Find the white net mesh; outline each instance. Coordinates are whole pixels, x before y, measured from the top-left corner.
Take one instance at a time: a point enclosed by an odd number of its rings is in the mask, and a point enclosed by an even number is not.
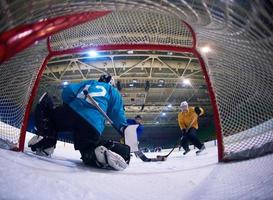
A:
[[[273,60],[272,56],[273,50],[268,44],[272,43],[272,30],[269,29],[268,13],[265,8],[259,5],[260,10],[256,10],[258,17],[249,14],[247,7],[243,8],[238,5],[231,4],[226,7],[212,12],[212,20],[211,27],[219,16],[225,17],[222,21],[221,27],[217,26],[216,30],[205,31],[201,29],[197,35],[199,48],[205,45],[210,45],[212,52],[203,55],[207,62],[207,68],[216,96],[220,117],[224,149],[224,157],[227,159],[237,159],[253,157],[259,155],[272,151],[272,145],[273,137],[272,132],[273,128],[272,113],[273,107],[272,100],[273,96],[272,87],[272,79],[273,75],[272,66]]]
[[[3,31],[22,23],[31,22],[48,17],[63,15],[69,13],[96,10],[110,10],[117,11],[98,19],[75,27],[52,36],[51,41],[51,47],[55,51],[79,47],[115,44],[163,44],[167,45],[191,47],[193,43],[190,33],[180,20],[188,22],[195,30],[197,41],[197,46],[199,50],[205,45],[209,45],[213,51],[209,53],[203,53],[202,56],[206,62],[206,66],[216,98],[220,119],[224,149],[224,155],[226,159],[246,158],[272,151],[273,109],[272,98],[273,100],[272,83],[273,74],[272,65],[273,42],[272,1],[257,1],[197,1],[191,0],[177,1],[173,0],[161,1],[152,0],[126,1],[112,1],[108,0],[97,2],[65,1],[60,0],[52,2],[44,2],[28,1],[27,5],[19,6],[20,0],[4,6],[0,23]],[[16,101],[11,98],[1,100],[3,105],[10,103],[10,111],[15,119],[16,110],[12,110]],[[7,71],[13,69],[13,62],[20,62],[20,55],[16,55],[10,62],[12,66]],[[24,19],[15,14],[20,13],[32,13]],[[8,87],[8,83],[3,79],[2,91]],[[28,9],[30,4],[32,6],[29,12],[23,12]],[[10,72],[0,72],[2,77],[9,77],[2,74]],[[38,53],[26,55],[31,58]],[[17,76],[11,75],[10,80]],[[248,152],[254,152],[253,156]],[[31,75],[28,80],[32,80]]]
[[[174,46],[192,47],[192,36],[188,29],[179,19],[166,15],[162,15],[158,13],[146,12],[138,12],[134,11],[128,12],[124,11],[122,12],[116,12],[112,13],[93,21],[65,30],[60,33],[53,35],[50,40],[51,46],[54,51],[89,46],[95,47],[100,45],[123,44],[160,44]]]
[[[18,54],[13,58],[8,61],[3,63],[0,67],[0,133],[0,138],[4,139],[17,144],[19,139],[20,134],[20,130],[25,112],[25,110],[29,100],[30,94],[37,76],[38,71],[41,66],[43,61],[47,55],[46,42],[42,41],[37,44],[25,50]]]

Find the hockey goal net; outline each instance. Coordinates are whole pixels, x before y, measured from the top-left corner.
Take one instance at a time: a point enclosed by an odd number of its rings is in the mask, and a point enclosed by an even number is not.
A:
[[[108,12],[99,17],[87,19],[64,18],[74,22],[51,32],[47,29],[47,35],[41,38],[36,36],[40,41],[35,43],[23,50],[17,51],[15,56],[4,58],[5,47],[10,45],[1,38],[0,59],[5,58],[0,67],[0,116],[1,122],[0,137],[16,143],[21,139],[21,148],[24,141],[24,135],[32,101],[35,95],[40,76],[49,58],[55,56],[69,53],[73,53],[92,48],[99,50],[130,49],[157,50],[167,50],[192,53],[197,56],[207,81],[214,111],[220,160],[244,159],[265,154],[273,151],[273,106],[272,79],[273,75],[272,68],[272,31],[269,27],[268,12],[265,5],[258,5],[258,18],[249,15],[246,5],[231,5],[222,2],[201,4],[197,3],[187,4],[186,1],[180,5],[168,4],[158,6],[156,2],[146,3],[141,1],[146,7],[131,2],[115,4],[115,10],[112,4],[102,3],[96,8],[111,8],[115,12]],[[90,5],[85,6],[71,3],[71,10],[67,9],[62,13],[91,10]],[[56,3],[56,7],[52,7],[49,16],[53,17],[61,15],[59,11],[61,5]],[[209,44],[213,49],[211,53],[199,53],[202,46]],[[23,38],[29,35],[25,32],[18,32],[13,34]],[[184,21],[188,22],[193,28],[195,32]],[[237,14],[232,14],[229,10],[236,11]],[[128,11],[122,11],[125,7]]]

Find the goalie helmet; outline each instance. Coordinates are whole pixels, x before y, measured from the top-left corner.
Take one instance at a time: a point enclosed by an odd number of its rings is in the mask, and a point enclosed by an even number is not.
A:
[[[115,82],[113,77],[109,74],[105,74],[101,75],[98,81],[101,82],[109,83],[110,85],[115,86]]]
[[[137,115],[136,114],[135,119],[141,119],[143,118],[139,115]]]
[[[182,112],[184,111],[187,111],[188,109],[188,105],[187,101],[183,101],[182,103],[181,101],[180,108]]]
[[[137,124],[141,124],[142,120],[142,117],[140,115],[136,115],[138,116],[135,116],[135,120]]]

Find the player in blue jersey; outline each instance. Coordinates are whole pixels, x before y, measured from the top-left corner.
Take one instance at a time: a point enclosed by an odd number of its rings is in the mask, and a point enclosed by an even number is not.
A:
[[[127,119],[128,126],[129,125],[137,125],[138,123],[139,127],[138,125],[136,132],[137,130],[137,137],[139,141],[139,137],[142,135],[144,127],[142,124],[142,117],[140,115],[136,115],[134,119]]]
[[[63,105],[53,108],[53,104],[50,97],[46,92],[40,99],[35,111],[35,122],[37,129],[37,135],[43,136],[43,140],[37,139],[40,137],[34,136],[29,143],[29,147],[38,153],[52,154],[57,141],[57,133],[59,132],[68,131],[73,132],[75,150],[79,150],[81,154],[81,158],[85,164],[105,168],[112,168],[118,170],[122,170],[126,168],[129,163],[130,157],[130,148],[126,145],[110,141],[101,141],[101,135],[105,127],[105,119],[95,106],[90,101],[87,97],[86,93],[92,97],[113,122],[113,124],[119,131],[122,136],[127,125],[126,119],[123,107],[122,97],[118,91],[113,85],[113,78],[109,75],[102,75],[98,81],[93,80],[83,81],[79,83],[70,84],[64,88],[62,93]]]

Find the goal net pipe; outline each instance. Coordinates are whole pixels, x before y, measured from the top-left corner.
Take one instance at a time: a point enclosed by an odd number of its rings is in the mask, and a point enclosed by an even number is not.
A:
[[[180,52],[186,52],[191,53],[197,57],[206,81],[214,113],[214,117],[217,135],[218,147],[218,157],[219,161],[223,161],[223,154],[224,150],[222,134],[221,132],[220,117],[218,109],[214,91],[206,68],[206,64],[199,53],[196,49],[196,36],[190,25],[185,22],[180,22],[187,26],[192,35],[192,47],[181,47],[158,44],[148,44],[144,43],[134,44],[110,44],[98,45],[94,47],[91,46],[82,48],[77,48],[58,51],[55,51],[51,49],[49,36],[60,31],[64,30],[76,25],[90,21],[111,13],[111,11],[107,11],[103,12],[91,12],[80,13],[49,19],[43,22],[39,22],[15,28],[9,31],[3,33],[0,37],[0,55],[1,63],[12,58],[17,54],[33,44],[37,41],[47,38],[47,46],[48,54],[45,58],[39,70],[33,86],[31,89],[30,96],[26,107],[21,129],[19,144],[19,150],[23,151],[24,147],[25,135],[30,112],[34,98],[37,92],[39,83],[48,61],[53,57],[61,55],[76,53],[92,49],[96,49],[97,51],[110,50],[128,50],[132,49],[137,50],[156,50]],[[78,17],[83,15],[87,17]]]

